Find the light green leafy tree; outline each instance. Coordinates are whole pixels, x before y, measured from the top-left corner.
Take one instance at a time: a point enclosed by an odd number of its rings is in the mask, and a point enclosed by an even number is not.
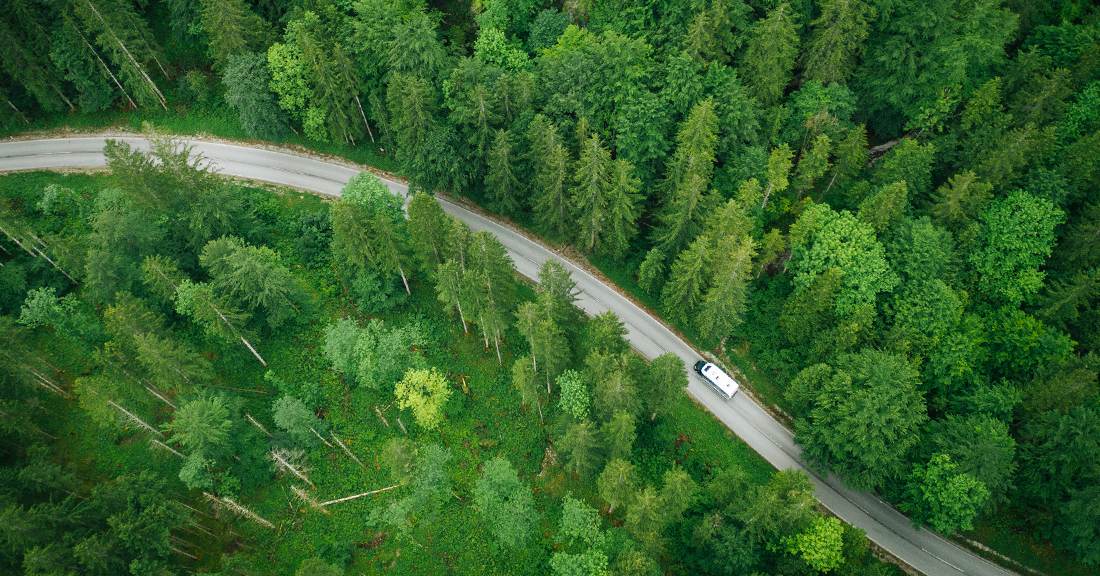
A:
[[[843,537],[843,527],[839,519],[834,517],[825,518],[819,517],[813,519],[812,523],[808,529],[792,537],[784,537],[783,542],[788,553],[799,556],[809,565],[816,570],[826,573],[838,568],[844,561],[843,550],[844,546]]]
[[[789,265],[794,274],[794,283],[797,293],[809,287],[819,275],[835,268],[840,270],[842,286],[836,300],[837,315],[847,315],[863,304],[874,304],[877,294],[892,291],[898,282],[897,276],[890,270],[883,247],[875,237],[873,229],[845,211],[838,214],[825,205],[814,205],[805,209],[791,230],[792,257]]]
[[[979,276],[978,286],[987,294],[1002,301],[1016,305],[1037,293],[1041,287],[1046,274],[1040,268],[1052,251],[1055,239],[1054,230],[1064,215],[1050,201],[1037,198],[1025,192],[1017,190],[993,202],[980,216],[984,226],[978,249],[970,254],[969,261]]]
[[[957,530],[972,530],[974,519],[991,494],[984,484],[969,474],[956,472],[957,464],[946,454],[941,453],[934,456],[926,466],[916,465],[906,486],[905,499],[901,506],[903,510],[910,513],[913,524],[917,528],[926,523],[934,530],[943,534],[949,534]]]
[[[403,409],[411,409],[418,424],[423,428],[428,429],[436,427],[442,419],[444,407],[452,392],[451,387],[444,376],[438,369],[433,367],[429,370],[419,369],[407,371],[402,379],[395,387],[399,407]]]

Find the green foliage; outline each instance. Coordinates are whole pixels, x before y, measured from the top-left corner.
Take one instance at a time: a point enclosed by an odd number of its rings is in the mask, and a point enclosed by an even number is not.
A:
[[[474,487],[474,499],[479,511],[502,545],[515,548],[523,546],[530,537],[539,519],[534,503],[532,490],[520,481],[515,470],[507,460],[499,457],[484,464],[483,474]]]
[[[789,3],[783,3],[769,10],[766,16],[755,24],[750,31],[742,63],[745,75],[756,98],[763,104],[769,106],[777,102],[790,79],[798,54],[798,44],[799,16],[791,7]]]
[[[314,448],[321,444],[321,439],[316,436],[324,433],[328,429],[301,400],[291,396],[284,396],[275,401],[272,407],[275,424],[280,428],[291,434],[297,443],[303,446]]]
[[[917,389],[918,374],[902,356],[865,349],[860,353],[841,356],[833,369],[811,368],[821,373],[816,385],[792,387],[792,403],[810,407],[809,416],[796,424],[797,439],[802,443],[807,460],[822,468],[829,468],[842,477],[847,485],[861,489],[880,485],[903,474],[905,453],[918,442],[917,427],[927,419],[924,401]]]
[[[796,288],[796,295],[807,289],[820,275],[832,269],[838,269],[841,273],[842,287],[836,297],[836,312],[840,315],[847,315],[863,304],[874,304],[877,294],[892,291],[899,281],[887,262],[883,246],[876,239],[871,227],[859,221],[848,212],[835,212],[824,205],[813,205],[805,210],[791,230],[792,257],[789,265],[794,274],[793,282]]]
[[[1046,274],[1039,269],[1053,249],[1055,227],[1061,222],[1063,213],[1047,201],[1038,199],[1023,191],[1013,191],[1006,197],[992,203],[982,214],[983,232],[978,250],[971,253],[969,261],[980,276],[978,285],[985,293],[998,300],[1017,305],[1039,291]]]
[[[200,452],[205,450],[216,451],[226,448],[230,439],[229,434],[233,427],[233,421],[230,417],[229,409],[222,397],[204,394],[181,404],[172,422],[164,426],[165,430],[174,434],[173,440],[191,451]]]
[[[251,137],[279,141],[288,133],[285,114],[279,106],[270,87],[272,80],[266,57],[255,53],[246,54],[232,55],[227,59],[224,81],[227,86],[226,101],[239,112],[242,127]]]
[[[838,518],[822,518],[814,518],[810,527],[806,530],[793,537],[784,537],[784,543],[789,553],[798,555],[813,568],[822,572],[829,572],[839,567],[844,561],[843,555],[842,524]]]
[[[318,558],[308,558],[303,560],[294,576],[342,576],[345,572],[338,567],[328,563]]]
[[[862,1],[826,0],[822,2],[820,15],[812,24],[806,47],[801,57],[805,70],[803,77],[807,81],[816,80],[827,86],[833,82],[844,83],[854,71],[857,62],[865,49],[863,44],[867,37],[871,21],[876,17],[876,9]]]
[[[947,535],[959,529],[969,530],[973,529],[972,521],[991,494],[983,483],[967,473],[955,473],[957,466],[947,454],[936,454],[926,466],[916,465],[906,486],[906,499],[902,505],[903,510],[911,513],[911,519],[916,528],[927,522],[933,530]]]
[[[422,428],[429,429],[435,427],[442,419],[442,411],[451,394],[451,387],[442,373],[434,367],[429,370],[418,369],[407,371],[402,379],[396,384],[395,391],[400,409],[411,409],[417,422]]]
[[[588,391],[584,379],[581,374],[573,370],[567,370],[555,379],[561,394],[559,404],[562,409],[578,420],[587,419],[590,402]]]

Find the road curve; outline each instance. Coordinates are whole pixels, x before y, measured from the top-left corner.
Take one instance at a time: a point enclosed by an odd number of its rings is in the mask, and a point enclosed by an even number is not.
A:
[[[803,467],[800,447],[793,442],[793,434],[743,393],[727,401],[716,394],[690,369],[687,392],[710,410],[736,434],[777,468],[807,470],[816,485],[816,497],[834,514],[865,531],[872,541],[927,576],[1010,576],[1015,574],[979,557],[928,530],[915,530],[907,518],[874,494],[849,490],[835,476],[823,477]],[[507,248],[520,274],[536,279],[540,264],[548,258],[558,258],[571,272],[581,292],[578,304],[590,316],[611,309],[622,319],[629,331],[626,339],[649,359],[670,351],[676,354],[690,367],[700,355],[660,322],[590,274],[510,228],[440,198],[444,211],[466,222],[472,229],[492,231]],[[224,175],[264,181],[335,196],[359,170],[302,156],[265,149],[195,140],[186,141]],[[40,169],[105,167],[102,149],[106,138],[90,137],[0,142],[0,173]],[[143,138],[115,138],[139,148],[149,149]],[[404,184],[386,180],[391,189],[403,195],[408,191]]]

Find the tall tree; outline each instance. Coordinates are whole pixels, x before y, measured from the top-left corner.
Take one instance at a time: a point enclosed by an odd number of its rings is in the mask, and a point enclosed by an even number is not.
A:
[[[403,409],[411,409],[418,424],[425,429],[435,428],[442,420],[444,407],[451,394],[451,387],[444,376],[438,369],[433,367],[429,370],[420,369],[407,371],[402,379],[396,384],[395,391],[398,401],[398,406]]]
[[[704,337],[712,341],[723,340],[741,323],[747,297],[747,278],[752,266],[752,259],[755,254],[752,239],[747,236],[739,238],[729,236],[717,241],[711,265],[713,275],[696,316],[696,323]]]
[[[203,28],[209,42],[208,49],[210,56],[213,60],[215,69],[221,70],[227,67],[230,57],[245,54],[259,47],[265,36],[265,23],[241,0],[201,0]]]
[[[574,175],[575,184],[572,202],[579,224],[579,240],[583,249],[589,251],[596,250],[606,232],[609,222],[608,208],[610,192],[610,182],[612,165],[610,152],[601,144],[599,134],[593,134],[590,138],[583,142]]]
[[[947,454],[937,454],[926,466],[916,465],[906,488],[906,499],[901,508],[910,513],[913,524],[919,528],[921,524],[927,523],[937,532],[949,534],[957,530],[973,530],[973,520],[991,494],[983,483],[967,473],[955,473],[957,466]]]
[[[479,511],[501,544],[515,548],[522,547],[530,537],[538,521],[539,517],[534,503],[532,490],[521,482],[514,468],[506,459],[499,457],[485,463],[482,476],[475,485],[474,498]]]
[[[789,81],[799,52],[799,14],[792,9],[789,3],[782,3],[769,11],[765,17],[754,24],[750,32],[742,62],[742,70],[755,97],[765,106],[770,106],[778,101]]]
[[[859,354],[844,355],[837,362],[835,371],[823,371],[819,389],[805,389],[811,407],[810,416],[796,423],[797,440],[803,445],[806,458],[816,466],[830,469],[842,477],[846,485],[859,489],[872,488],[903,474],[905,452],[919,441],[915,431],[927,418],[923,399],[917,389],[918,375],[903,356],[866,349]],[[795,398],[796,403],[807,401]]]
[[[672,353],[667,353],[654,358],[646,370],[644,377],[641,382],[641,389],[643,401],[647,412],[651,413],[650,420],[654,421],[658,414],[669,414],[679,396],[688,385],[687,375],[682,358]]]
[[[497,211],[506,214],[514,214],[518,212],[520,207],[519,197],[521,188],[521,184],[516,175],[516,159],[515,148],[509,130],[497,130],[492,146],[488,152],[488,171],[485,182],[488,197],[494,204]]]
[[[803,81],[819,80],[823,85],[846,82],[853,72],[859,59],[865,50],[864,42],[867,38],[870,26],[876,15],[876,9],[861,0],[825,0],[821,4],[819,17],[813,21],[811,31],[801,58],[804,68]]]
[[[569,208],[568,189],[566,182],[569,162],[568,155],[555,126],[542,116],[538,114],[528,127],[527,138],[530,144],[530,153],[529,157],[534,173],[530,203],[540,225],[543,229],[561,238],[567,238],[571,213]]]
[[[615,257],[621,257],[625,254],[638,230],[637,221],[641,214],[640,193],[641,182],[634,174],[633,165],[619,158],[612,165],[607,200],[605,232],[597,249],[601,253],[609,254]]]
[[[270,88],[271,76],[265,55],[253,53],[232,54],[226,59],[224,80],[227,86],[226,100],[240,115],[242,127],[251,137],[272,140],[281,140],[287,133],[287,119]]]
[[[979,275],[979,287],[990,296],[1012,304],[1017,304],[1039,292],[1046,274],[1039,269],[1053,249],[1054,229],[1062,220],[1062,213],[1049,201],[1037,198],[1025,192],[1017,190],[991,204],[981,215],[984,226],[980,247],[969,256],[970,263]]]
[[[685,250],[677,258],[672,267],[669,280],[662,291],[662,306],[671,320],[678,322],[689,322],[695,308],[701,301],[710,276],[710,269],[712,257],[709,237],[700,236]]]
[[[792,255],[789,267],[795,274],[796,293],[809,287],[819,275],[837,267],[842,273],[843,287],[836,301],[836,312],[844,316],[864,304],[873,303],[877,294],[892,291],[899,281],[885,258],[885,250],[875,237],[873,229],[847,212],[836,213],[825,205],[814,205],[804,210],[791,230]]]
[[[634,465],[627,461],[620,458],[610,460],[599,477],[597,484],[600,496],[609,504],[608,514],[612,513],[616,507],[630,501],[638,487],[638,481]]]
[[[422,271],[432,274],[446,259],[450,251],[448,245],[447,234],[450,229],[451,218],[434,197],[422,191],[417,191],[408,205],[408,235],[409,243]]]

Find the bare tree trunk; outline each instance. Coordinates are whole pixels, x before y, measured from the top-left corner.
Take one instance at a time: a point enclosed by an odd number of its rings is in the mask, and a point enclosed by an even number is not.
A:
[[[333,446],[312,427],[309,427],[309,428],[324,444],[330,448]]]
[[[92,3],[91,0],[85,0],[86,3],[99,19],[109,33],[126,55],[129,60],[134,67],[151,87],[154,93],[158,96],[160,103],[165,110],[167,110],[166,99],[155,84],[140,65],[134,58],[124,44],[117,37],[106,21]]]
[[[767,202],[774,187],[774,184],[769,183],[768,187],[765,193],[761,207],[761,210],[763,210]]]
[[[312,487],[315,486],[305,475],[291,464],[277,451],[273,449],[270,453],[270,455],[275,462],[281,467],[289,471]]]
[[[149,442],[153,445],[163,449],[181,458],[183,458],[182,454],[169,446],[158,440],[151,438]]]
[[[398,265],[399,272],[403,281],[404,286],[406,289],[408,295],[411,295],[411,291],[408,284],[405,274],[402,267]]]
[[[269,437],[273,437],[273,435],[269,432],[248,413],[245,413],[247,419],[266,435]]]
[[[142,419],[110,400],[106,403],[122,412],[134,422],[163,438],[165,437],[161,432],[142,420]]]
[[[6,99],[8,105],[25,123],[29,125],[30,124],[29,120],[25,116],[11,101]]]
[[[404,484],[399,484],[388,487],[363,493],[338,499],[321,503],[320,506],[325,506],[358,498],[382,492],[387,491],[401,486]]]
[[[365,468],[365,466],[344,443],[334,433],[330,431],[331,434],[335,442],[343,449],[345,453],[361,466],[361,468]]]
[[[77,29],[77,32],[104,69],[119,89],[126,97],[132,108],[136,109],[137,105],[132,99],[112,72],[85,37]],[[75,25],[72,29],[76,30]]]
[[[373,408],[377,414],[382,420],[387,428],[391,427],[388,421],[383,415],[382,411],[378,410],[377,406]]]
[[[407,430],[404,425],[400,418],[399,417],[395,419],[406,436],[408,434]]]
[[[223,504],[239,514],[246,516],[255,521],[269,528],[274,529],[275,526],[261,517],[227,497],[220,498],[220,500],[209,494],[204,492],[204,495],[209,499],[220,504]]]
[[[149,52],[161,71],[166,81],[168,81],[169,77],[163,66],[157,57],[151,45],[132,18],[127,13],[127,18],[138,35],[145,44]]]
[[[296,486],[292,485],[292,489],[298,497],[307,503],[311,508],[319,510],[330,516],[332,514],[321,504],[308,495],[306,491]]]
[[[376,144],[376,142],[367,120],[358,95],[354,96],[357,103],[357,105],[366,128],[371,139],[372,143]]]
[[[150,393],[170,406],[174,409],[178,407],[157,391],[152,387],[147,385],[145,387]]]
[[[498,358],[498,365],[502,365],[502,358],[499,347],[499,331],[494,330],[494,345],[496,350],[496,354]]]

